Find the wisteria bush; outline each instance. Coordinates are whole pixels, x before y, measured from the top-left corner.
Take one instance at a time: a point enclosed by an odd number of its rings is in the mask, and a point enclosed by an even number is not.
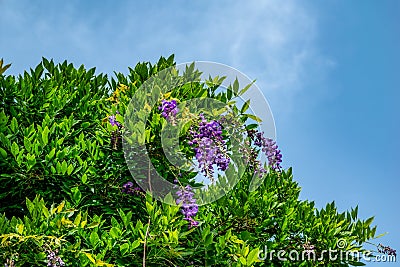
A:
[[[178,84],[167,92],[161,87],[142,98],[152,100],[156,105],[139,107],[132,112],[131,99],[152,76],[174,66],[174,57],[162,58],[156,64],[139,63],[125,75],[116,72],[114,78],[65,62],[57,64],[44,58],[37,67],[18,76],[3,74],[8,66],[0,66],[0,240],[0,261],[6,266],[318,266],[345,266],[363,264],[355,257],[333,260],[320,252],[329,249],[335,249],[339,241],[346,244],[345,250],[365,252],[364,243],[376,237],[376,227],[371,227],[372,219],[357,219],[357,208],[340,214],[332,202],[323,209],[316,209],[313,202],[299,200],[300,187],[293,178],[291,169],[282,168],[282,153],[275,142],[258,129],[259,118],[247,112],[249,102],[240,105],[234,100],[250,87],[240,88],[236,81],[226,90],[219,90],[224,77],[215,77],[206,82],[199,81],[200,73],[191,64],[184,73],[174,72],[174,80],[192,76],[191,84]],[[141,162],[141,156],[124,151],[123,144],[129,137],[145,145],[148,161],[174,189],[162,199],[153,196],[150,171]],[[179,133],[179,153],[191,163],[191,168],[180,168],[170,163],[162,137],[162,131],[168,127],[177,128]],[[320,260],[283,261],[276,257],[261,257],[264,250],[286,251],[294,250],[314,254]],[[221,110],[211,105],[195,113],[183,102],[194,99],[215,99],[229,108]],[[233,183],[225,173],[231,171],[235,162],[245,162],[241,178]],[[142,116],[142,109],[146,109],[148,116],[143,125],[129,126],[129,116]],[[204,205],[200,202],[215,191],[214,185],[225,190],[222,196]],[[381,244],[377,252],[395,255],[396,251]],[[201,196],[194,191],[208,181],[209,190]],[[255,176],[260,182],[250,191]],[[261,154],[266,155],[266,163],[259,159]],[[202,182],[195,178],[199,176],[205,177]]]

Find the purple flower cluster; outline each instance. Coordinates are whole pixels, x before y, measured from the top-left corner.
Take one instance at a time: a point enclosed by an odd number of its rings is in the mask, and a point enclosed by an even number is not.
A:
[[[391,248],[392,247],[381,245],[383,244],[379,244],[378,247],[378,251],[379,253],[383,253],[389,255],[395,256],[396,257],[397,255],[396,250]]]
[[[263,132],[258,132],[254,130],[248,130],[248,135],[251,139],[252,140],[254,145],[261,148],[262,152],[264,152],[267,157],[268,161],[268,165],[274,170],[280,170],[281,167],[280,164],[282,161],[282,155],[275,141],[269,138],[267,138],[263,136]]]
[[[161,115],[168,121],[172,123],[175,123],[175,119],[176,115],[179,111],[176,100],[166,101],[168,100],[162,100],[161,104],[162,105],[157,108],[161,111]]]
[[[121,127],[121,124],[116,120],[116,116],[114,115],[112,115],[108,117],[109,122],[112,126],[116,126],[115,125],[119,127]],[[116,114],[120,114],[119,111],[116,111]]]
[[[57,249],[54,251],[50,250],[46,250],[48,263],[47,266],[54,267],[60,266],[64,266],[65,264],[62,259],[58,256],[57,255],[58,251]]]
[[[111,144],[113,149],[118,149],[119,144],[121,140],[121,134],[120,130],[122,127],[122,125],[116,120],[116,116],[114,115],[108,117],[108,120],[111,125],[114,126],[116,125],[119,128],[117,129],[111,133]],[[118,113],[120,112],[116,111],[117,114],[120,114]]]
[[[181,211],[184,216],[184,220],[188,221],[190,224],[189,223],[189,228],[198,226],[199,223],[192,218],[197,214],[198,210],[198,206],[196,203],[196,199],[193,199],[194,193],[193,194],[193,190],[188,184],[187,186],[177,191],[178,200],[177,198],[176,203],[176,204],[181,205]]]
[[[190,129],[189,133],[192,139],[187,143],[194,147],[195,156],[198,162],[199,167],[204,174],[213,181],[214,165],[215,164],[219,170],[224,171],[229,167],[230,159],[226,152],[226,143],[222,136],[222,128],[221,124],[217,121],[213,120],[209,122],[206,120],[202,114],[200,114],[200,122],[197,130],[194,130],[193,127]]]
[[[138,195],[143,194],[143,190],[139,187],[134,187],[134,184],[130,181],[127,182],[127,183],[123,185],[123,187],[122,192],[126,194],[133,195]]]
[[[121,126],[120,124],[116,119],[115,115],[110,116],[108,117],[109,121],[109,123],[113,126],[117,125],[118,127]]]
[[[258,154],[257,150],[253,147],[251,145],[250,141],[245,141],[244,145],[239,148],[239,151],[243,154],[243,158],[249,166],[250,168],[254,170],[254,174],[259,175],[257,176],[262,177],[267,171],[264,167],[262,163],[257,159],[258,155]]]

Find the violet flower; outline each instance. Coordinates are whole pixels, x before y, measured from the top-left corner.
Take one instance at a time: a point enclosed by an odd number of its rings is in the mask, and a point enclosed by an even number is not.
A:
[[[176,116],[179,111],[176,100],[166,101],[168,100],[162,100],[161,104],[162,105],[157,108],[161,111],[161,115],[168,121],[174,124]]]
[[[139,187],[134,187],[134,184],[130,181],[127,182],[127,183],[123,185],[122,192],[126,194],[133,195],[139,195],[144,193],[144,191]]]
[[[181,205],[181,211],[184,216],[184,220],[188,221],[189,223],[189,228],[198,226],[200,224],[192,218],[196,216],[196,215],[198,211],[198,206],[196,203],[196,199],[193,198],[194,195],[193,190],[188,184],[187,186],[176,192],[176,193],[178,197],[176,201],[176,204]]]
[[[192,127],[189,132],[191,139],[188,144],[194,147],[195,157],[198,162],[198,166],[201,170],[202,173],[212,180],[213,180],[214,168],[214,163],[220,171],[224,171],[229,167],[230,159],[226,151],[226,143],[223,139],[222,132],[222,127],[219,122],[214,120],[209,122],[204,118],[203,114],[200,114],[201,121],[200,121],[198,129],[196,130]]]

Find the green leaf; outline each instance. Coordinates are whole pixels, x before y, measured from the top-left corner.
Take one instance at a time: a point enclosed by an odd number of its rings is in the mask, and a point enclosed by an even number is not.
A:
[[[257,128],[259,125],[257,124],[250,124],[245,127],[247,131],[248,130],[249,130]]]
[[[90,126],[90,122],[85,122],[81,124],[82,129],[83,128],[86,128]]]
[[[136,240],[131,244],[130,249],[131,252],[135,249],[140,246],[140,240],[138,240],[140,239]]]
[[[29,138],[25,136],[24,137],[24,145],[27,151],[29,152],[33,151],[30,149],[32,148],[32,144]]]
[[[18,224],[16,227],[17,233],[20,235],[22,235],[24,229],[24,225],[22,224]]]
[[[100,240],[98,235],[97,232],[93,231],[90,236],[89,239],[90,242],[92,246],[96,246],[96,245],[99,241]]]
[[[146,202],[146,207],[148,214],[152,214],[153,209],[154,211],[154,206],[152,205],[148,202]]]
[[[85,227],[88,229],[96,227],[98,227],[99,223],[100,222],[93,222],[89,224]]]
[[[16,133],[18,130],[18,123],[15,117],[13,117],[11,121],[10,127],[13,133]]]
[[[57,173],[59,174],[63,171],[61,171],[61,166],[60,162],[57,161],[56,166]]]
[[[83,174],[81,178],[82,183],[85,184],[86,184],[87,180],[87,175],[85,174]]]
[[[30,214],[32,214],[34,209],[34,206],[32,202],[27,198],[26,199],[26,205]]]
[[[71,175],[72,171],[73,173],[74,168],[72,164],[72,163],[68,166],[67,170],[67,174],[70,175]]]
[[[2,128],[6,126],[8,121],[8,118],[4,112],[3,110],[1,113],[0,111],[0,128]]]
[[[226,97],[228,101],[232,99],[232,91],[230,86],[227,90],[226,95]]]
[[[364,227],[367,227],[373,222],[374,218],[375,217],[371,217],[367,219],[364,223]]]
[[[32,155],[28,154],[26,157],[27,162],[26,162],[28,167],[27,168],[29,171],[36,163],[36,158],[34,154]]]
[[[111,219],[111,225],[114,227],[120,228],[120,224],[118,222],[115,218],[114,215]]]
[[[204,240],[206,240],[206,237],[207,239],[209,232],[210,234],[210,226],[205,227],[201,232],[203,241]]]
[[[74,225],[79,226],[81,219],[82,215],[81,217],[81,212],[79,212],[74,221]]]
[[[250,105],[250,99],[248,99],[244,104],[242,108],[241,109],[241,113],[242,113],[246,112]]]
[[[84,252],[83,252],[92,263],[95,264],[96,262],[92,255],[88,253]]]
[[[354,221],[357,217],[358,210],[358,206],[355,207],[355,208],[351,210],[351,216]]]
[[[250,232],[246,230],[247,231],[244,231],[240,233],[240,237],[242,240],[249,241],[254,241],[255,239],[255,237]]]
[[[255,120],[257,122],[262,122],[262,120],[258,117],[252,114],[246,114],[244,115],[251,119]]]
[[[47,159],[50,160],[54,157],[56,149],[54,147],[49,153],[47,156]]]
[[[42,212],[45,217],[48,218],[49,218],[50,214],[48,209],[44,204],[44,202],[42,206],[41,209],[42,207]]]
[[[206,247],[210,245],[213,241],[213,236],[211,232],[210,235],[209,233],[205,239],[204,246],[206,246]]]
[[[86,226],[87,222],[87,213],[84,213],[83,219],[81,221],[81,227],[84,228]]]
[[[65,174],[68,168],[68,166],[65,160],[64,160],[61,165],[61,169],[63,176]]]
[[[116,121],[120,123],[122,126],[124,122],[124,117],[122,115],[118,114],[116,114],[115,117]]]
[[[119,228],[113,227],[110,230],[110,234],[112,238],[116,239],[120,237],[121,234],[121,230]]]
[[[384,232],[386,233],[382,233],[375,237],[373,238],[376,239],[380,238],[388,234],[388,232]]]
[[[48,144],[48,138],[49,130],[47,126],[43,129],[42,134],[42,138],[43,144],[44,146]]]
[[[12,64],[8,64],[4,66],[3,65],[3,59],[0,59],[0,75],[2,75],[11,65]]]
[[[252,250],[248,253],[246,263],[247,261],[247,265],[250,266],[255,262],[259,260],[258,259],[259,250],[260,249],[256,248]]]
[[[232,89],[236,97],[238,94],[239,87],[239,83],[237,79],[237,78],[236,78],[233,84]]]
[[[118,212],[120,216],[125,227],[127,226],[127,218],[125,214],[122,209],[118,209]],[[114,217],[111,218],[114,219]]]
[[[243,95],[255,82],[255,80],[249,84],[239,92],[239,96]]]
[[[21,165],[24,159],[22,158],[24,158],[23,151],[24,150],[20,151],[16,159],[18,166],[22,166]]]
[[[75,204],[79,204],[79,203],[81,199],[82,195],[78,187],[75,187],[71,188],[71,193],[72,191],[71,197],[72,195],[72,200],[73,200]]]
[[[125,244],[120,245],[120,251],[122,256],[124,256],[129,250],[129,244],[127,243],[123,243]]]
[[[249,252],[249,248],[250,247],[246,246],[242,249],[242,255],[247,256]]]
[[[6,159],[7,157],[7,153],[5,149],[4,151],[4,149],[0,147],[0,154],[2,157],[2,158]]]
[[[19,153],[19,147],[16,143],[15,140],[12,144],[11,148],[11,152],[15,158],[16,158]]]
[[[84,134],[81,132],[78,139],[81,143],[84,139]]]

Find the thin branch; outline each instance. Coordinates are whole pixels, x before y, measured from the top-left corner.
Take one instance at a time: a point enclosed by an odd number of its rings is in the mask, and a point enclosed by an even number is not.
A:
[[[149,233],[149,231],[150,221],[151,223],[150,218],[149,216],[148,223],[145,235],[144,246],[143,258],[142,265],[144,267],[146,266],[146,253],[147,241],[147,237]]]

